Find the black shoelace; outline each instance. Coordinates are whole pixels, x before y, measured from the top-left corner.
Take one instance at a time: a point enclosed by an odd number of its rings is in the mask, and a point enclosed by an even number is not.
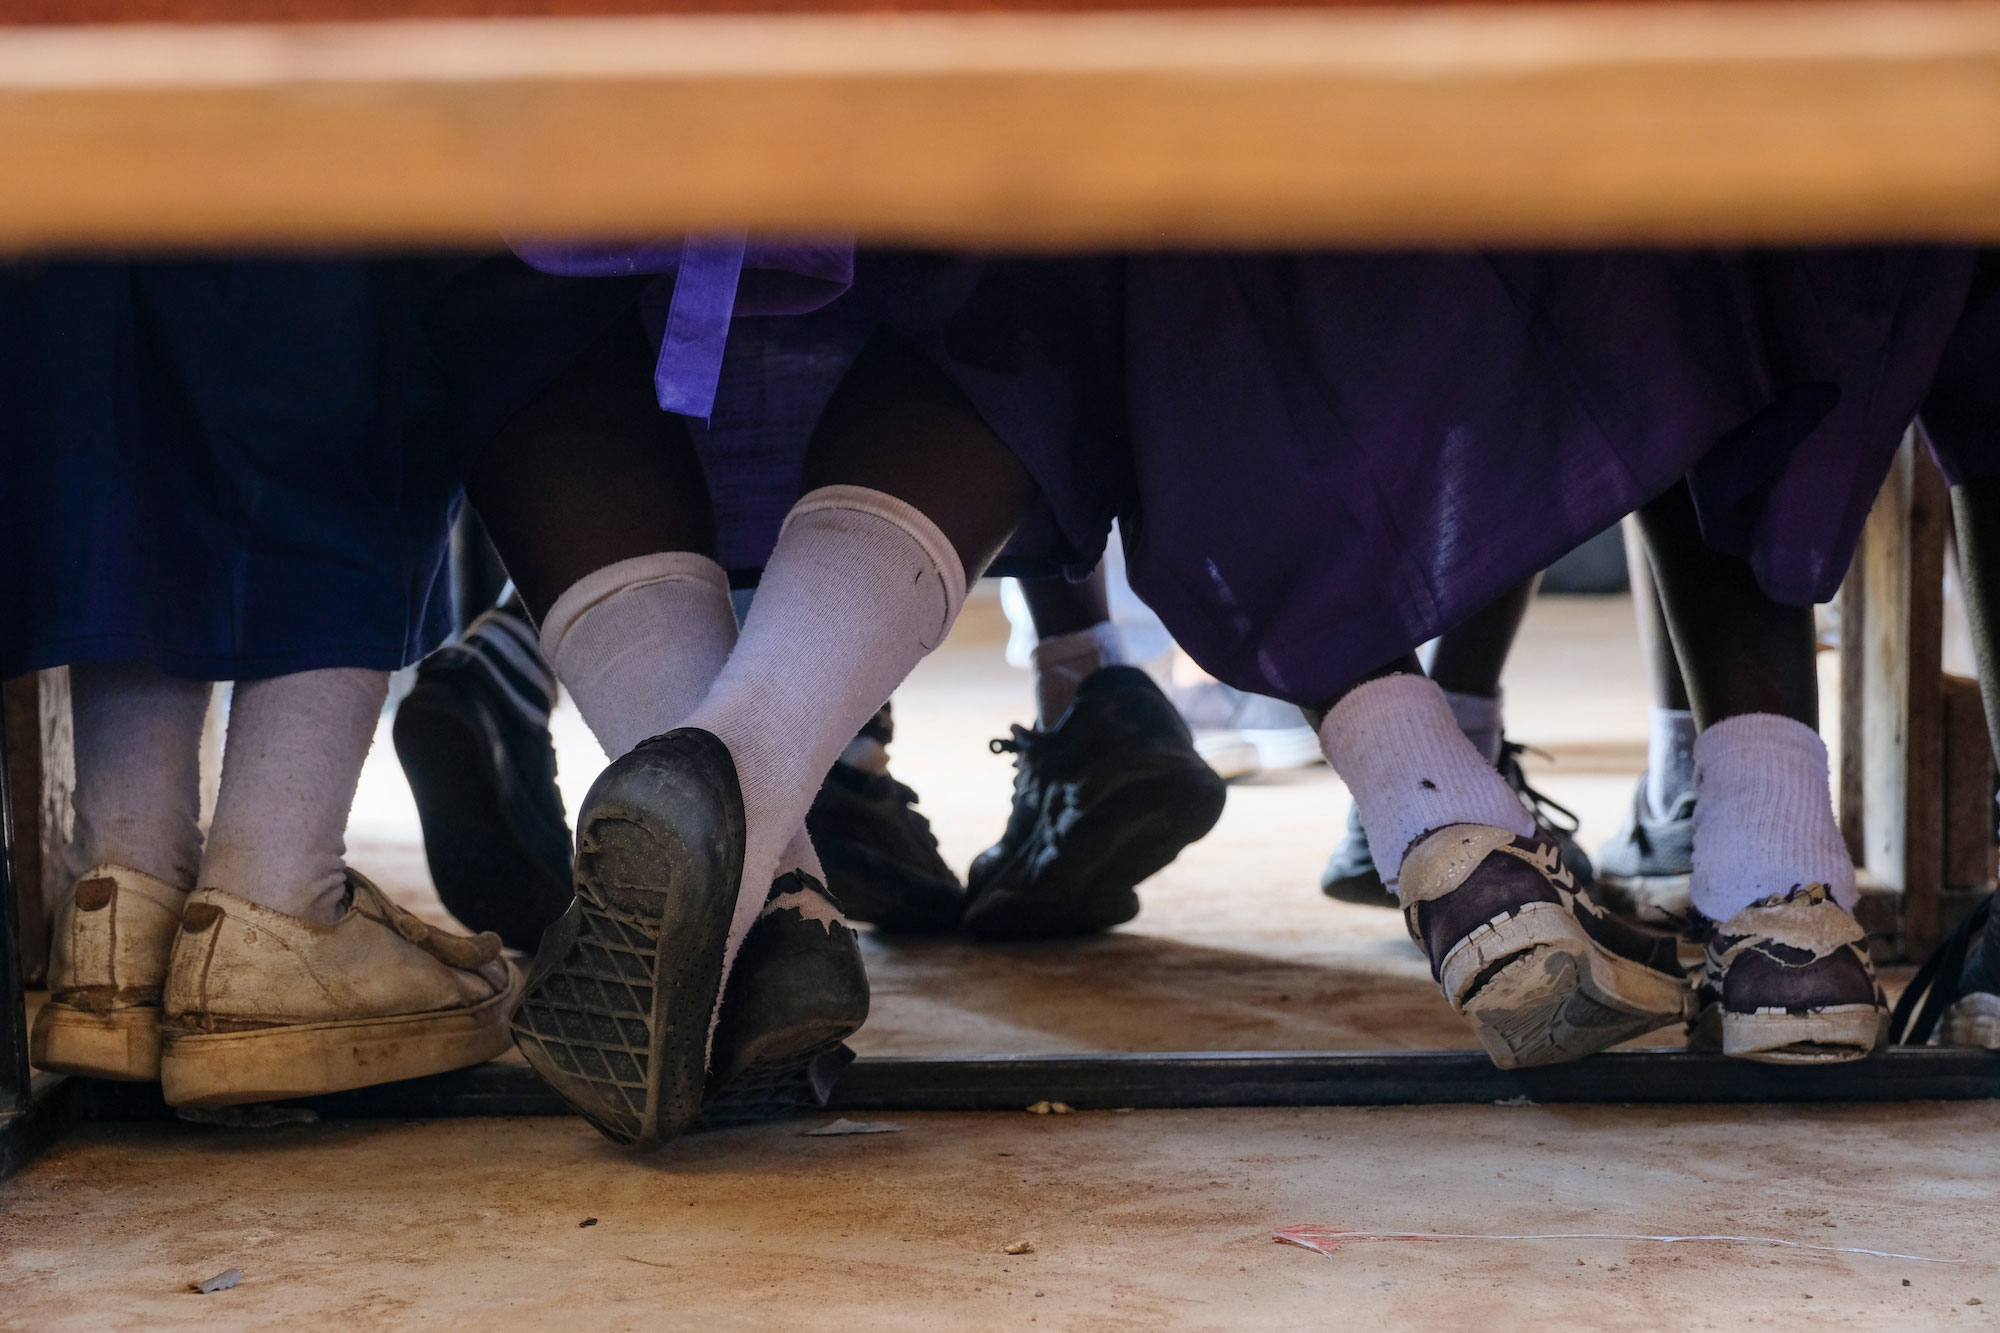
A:
[[[1962,997],[1959,984],[1973,942],[1980,937],[1993,910],[1993,897],[1991,893],[1973,909],[1946,940],[1923,963],[1899,999],[1890,1018],[1890,1041],[1900,1045],[1927,1045],[1945,1011]]]
[[[1546,760],[1553,760],[1546,752],[1503,738],[1498,769],[1503,778],[1522,800],[1540,826],[1573,836],[1580,828],[1580,819],[1572,810],[1532,787],[1526,779],[1518,757],[1525,753],[1533,753]]]

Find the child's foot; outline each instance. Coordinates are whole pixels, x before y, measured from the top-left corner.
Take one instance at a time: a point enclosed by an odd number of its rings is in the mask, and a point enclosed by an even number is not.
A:
[[[764,911],[746,937],[728,981],[713,1042],[704,1121],[765,1120],[785,1113],[818,1109],[831,1085],[816,1086],[851,1059],[841,1044],[866,1021],[870,994],[857,936],[810,876],[795,871],[774,880]]]
[[[1468,1018],[1497,1066],[1511,1068],[1572,1060],[1686,1018],[1691,997],[1671,940],[1644,934],[1610,916],[1579,892],[1554,843],[1483,825],[1461,824],[1438,829],[1419,840],[1404,859],[1399,876],[1404,915],[1412,937],[1426,952],[1449,1003]]]
[[[524,618],[499,609],[483,616],[466,643],[443,648],[420,664],[415,685],[397,708],[393,729],[395,747],[415,799],[423,830],[426,857],[439,898],[455,917],[473,930],[493,930],[508,947],[530,952],[570,902],[570,836],[556,779],[556,760],[547,725],[553,689]]]
[[[160,1077],[161,999],[170,953],[189,893],[143,873],[119,866],[101,865],[82,875],[56,902],[49,980],[50,1000],[36,1017],[31,1042],[31,1063],[44,1070],[115,1080],[148,1081]]]
[[[992,742],[996,752],[1015,753],[1017,768],[1012,815],[999,843],[978,855],[969,871],[965,929],[975,935],[998,938],[1058,937],[1098,932],[1134,918],[1140,907],[1134,888],[1207,833],[1221,817],[1227,786],[1197,753],[1186,725],[1152,680],[1135,667],[1111,666],[1093,673],[1080,685],[1069,709],[1047,730],[1015,728],[1013,739]]]
[[[723,982],[724,957],[743,872],[746,818],[734,761],[721,740],[703,729],[681,728],[643,742],[609,766],[592,786],[580,814],[574,904],[546,935],[512,1024],[516,1043],[533,1067],[580,1114],[613,1140],[632,1147],[658,1146],[686,1130],[702,1107],[711,1028]]]
[[[1691,1026],[1690,1045],[1720,1047],[1727,1055],[1773,1063],[1798,1064],[1833,1063],[1863,1058],[1882,1041],[1888,1013],[1866,949],[1865,932],[1852,915],[1835,903],[1825,885],[1813,884],[1761,899],[1708,931],[1698,1017]]]
[[[1610,911],[1650,927],[1683,931],[1694,918],[1689,889],[1693,862],[1695,797],[1692,789],[1682,794],[1664,815],[1655,815],[1648,796],[1647,777],[1641,776],[1628,817],[1618,834],[1600,848],[1597,855],[1596,896]]]
[[[218,1106],[322,1094],[453,1070],[495,1058],[507,1047],[506,1019],[521,984],[496,935],[464,936],[432,928],[386,899],[365,877],[349,871],[347,912],[329,925],[306,921],[212,888],[191,894],[176,937],[165,989],[161,1078],[169,1105]]]
[[[941,932],[956,928],[964,907],[965,892],[941,854],[927,819],[915,809],[917,794],[886,773],[877,773],[837,761],[825,776],[806,819],[807,829],[827,875],[827,889],[846,916],[895,932]]]

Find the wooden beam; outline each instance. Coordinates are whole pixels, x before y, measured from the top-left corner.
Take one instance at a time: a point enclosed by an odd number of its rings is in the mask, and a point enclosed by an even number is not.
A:
[[[492,242],[498,233],[634,235],[723,228],[858,233],[877,241],[986,246],[1796,242],[1887,237],[2000,241],[2000,3],[1911,0],[1907,3],[1543,5],[1177,13],[787,15],[318,24],[0,28],[0,250],[85,246]]]

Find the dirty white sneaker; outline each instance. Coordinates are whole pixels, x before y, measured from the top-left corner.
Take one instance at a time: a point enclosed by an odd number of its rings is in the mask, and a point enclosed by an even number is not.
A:
[[[1690,1030],[1690,1046],[1720,1048],[1727,1055],[1770,1063],[1825,1064],[1864,1058],[1885,1039],[1889,1013],[1867,951],[1865,932],[1852,915],[1836,903],[1825,885],[1812,883],[1761,899],[1720,924],[1708,924],[1698,1015]]]
[[[51,999],[36,1018],[31,1039],[31,1062],[40,1069],[115,1080],[144,1081],[159,1077],[161,997],[171,947],[189,893],[143,873],[107,863],[90,869],[65,891],[56,904],[49,981]]]
[[[166,1101],[175,1106],[215,1106],[314,1095],[452,1070],[493,1059],[511,1044],[506,1023],[522,981],[491,932],[469,937],[438,930],[391,903],[366,878],[349,870],[349,910],[331,925],[304,921],[213,888],[191,894],[174,946],[165,989],[161,1075]]]

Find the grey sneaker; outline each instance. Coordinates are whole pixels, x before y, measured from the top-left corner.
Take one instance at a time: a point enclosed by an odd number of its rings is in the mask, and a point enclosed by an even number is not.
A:
[[[1463,823],[1436,830],[1418,841],[1403,861],[1399,877],[1405,921],[1453,1008],[1467,1017],[1497,1066],[1511,1068],[1573,1060],[1686,1018],[1692,997],[1670,939],[1641,932],[1605,912],[1580,891],[1552,839],[1517,837],[1505,829]]]
[[[1646,791],[1646,777],[1641,775],[1627,819],[1618,833],[1598,850],[1596,861],[1596,897],[1611,911],[1647,926],[1680,932],[1688,928],[1694,917],[1689,894],[1694,836],[1694,792],[1684,792],[1663,817],[1654,815]]]
[[[1699,990],[1699,1013],[1690,1030],[1690,1046],[1720,1048],[1727,1055],[1771,1063],[1824,1065],[1863,1058],[1885,1039],[1889,1013],[1867,952],[1865,932],[1851,914],[1834,902],[1826,885],[1813,883],[1760,899],[1722,923],[1706,926],[1704,977]]]

